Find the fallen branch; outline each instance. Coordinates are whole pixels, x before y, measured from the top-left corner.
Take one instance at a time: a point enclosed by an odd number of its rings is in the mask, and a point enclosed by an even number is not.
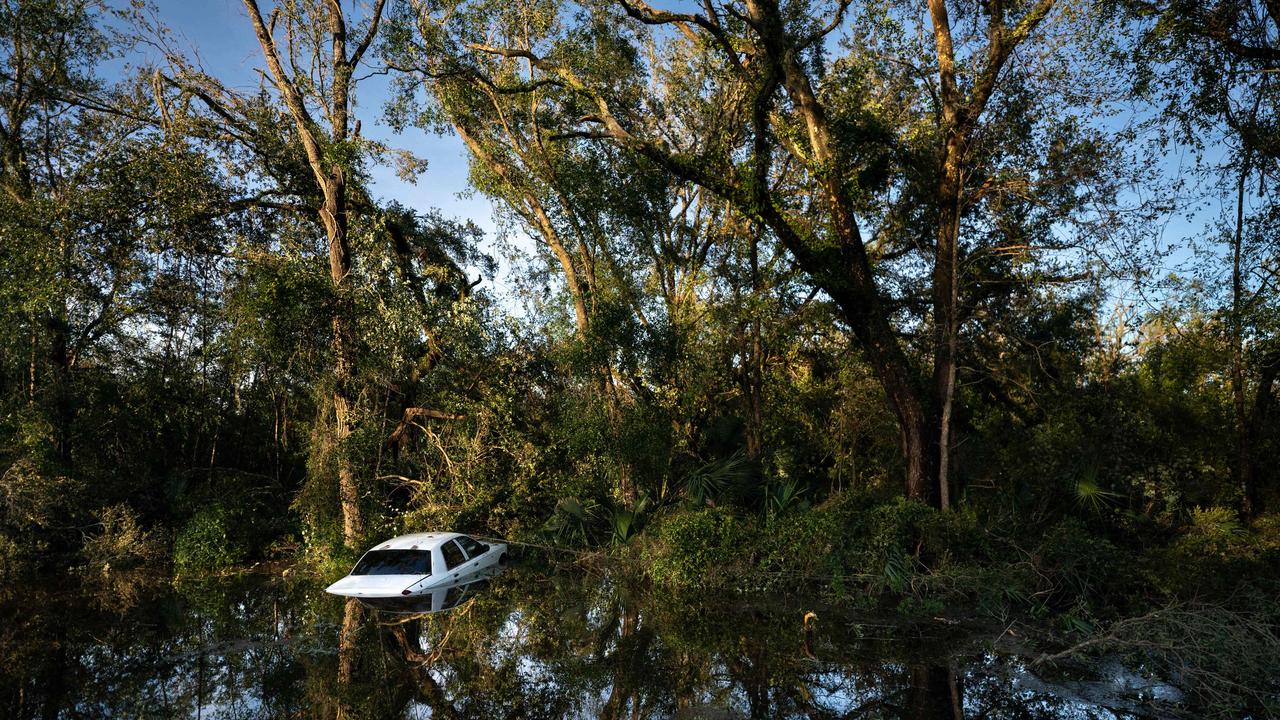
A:
[[[424,418],[455,421],[465,419],[465,415],[447,412],[428,408],[411,407],[405,409],[402,418],[388,440],[390,444],[399,445],[408,429],[416,418]]]

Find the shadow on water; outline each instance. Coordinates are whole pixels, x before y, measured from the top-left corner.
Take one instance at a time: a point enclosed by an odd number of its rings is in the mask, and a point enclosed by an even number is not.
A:
[[[753,603],[738,599],[674,600],[658,592],[634,590],[610,577],[516,570],[381,607],[324,594],[318,581],[263,576],[209,580],[121,593],[117,589],[43,588],[0,605],[0,716],[7,718],[124,717],[273,718],[277,717],[408,718],[1093,718],[1157,716],[1150,689],[1100,702],[1029,674],[1020,661],[984,650],[991,638],[939,635],[936,628],[913,629],[773,599]]]

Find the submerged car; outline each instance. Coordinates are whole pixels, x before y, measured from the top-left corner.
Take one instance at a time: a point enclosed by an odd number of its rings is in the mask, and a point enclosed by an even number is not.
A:
[[[450,611],[478,594],[490,585],[492,579],[503,572],[503,568],[496,566],[464,577],[457,581],[434,587],[421,593],[391,597],[359,597],[358,601],[366,607],[390,614],[424,615]]]
[[[349,574],[325,589],[328,593],[359,598],[389,598],[426,594],[441,586],[459,583],[476,573],[506,562],[508,546],[504,543],[486,543],[460,533],[418,533],[396,537],[381,543],[364,554]]]

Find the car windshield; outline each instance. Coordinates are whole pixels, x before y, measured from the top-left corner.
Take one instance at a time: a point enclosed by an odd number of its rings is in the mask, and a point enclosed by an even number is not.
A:
[[[352,575],[413,575],[422,576],[431,574],[431,552],[426,550],[374,550],[365,554],[350,573]]]

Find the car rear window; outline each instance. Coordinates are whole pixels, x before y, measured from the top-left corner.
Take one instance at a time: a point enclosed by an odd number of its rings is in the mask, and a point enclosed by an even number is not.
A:
[[[467,536],[462,536],[456,540],[463,548],[469,558],[473,559],[488,550],[488,546],[477,541]]]
[[[426,550],[375,550],[366,553],[352,570],[351,575],[431,575],[431,552]]]

